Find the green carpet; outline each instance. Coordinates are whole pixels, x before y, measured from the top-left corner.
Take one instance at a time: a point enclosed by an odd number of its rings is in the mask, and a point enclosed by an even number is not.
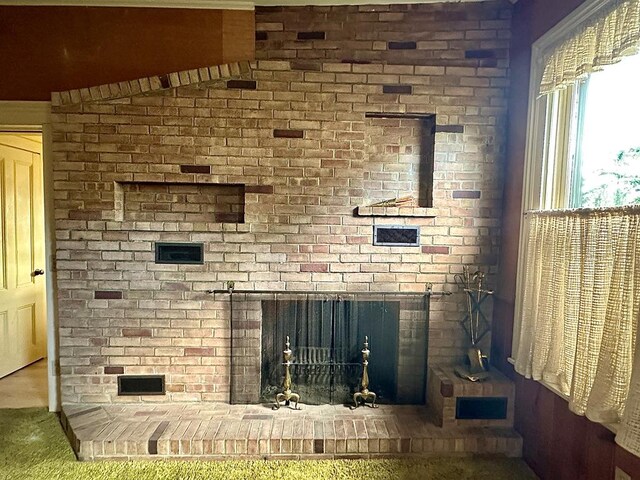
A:
[[[278,461],[241,461],[197,462],[193,461],[77,462],[56,416],[40,408],[0,410],[0,479],[33,480],[54,480],[58,479],[81,480],[100,480],[104,479],[131,480],[161,479],[172,480],[206,479],[211,480],[301,480],[305,479],[324,480],[344,480],[348,479],[377,480],[395,479],[404,480],[437,480],[441,479],[462,480],[515,480],[536,478],[521,460],[489,457],[475,458],[448,458],[442,457],[414,460]]]

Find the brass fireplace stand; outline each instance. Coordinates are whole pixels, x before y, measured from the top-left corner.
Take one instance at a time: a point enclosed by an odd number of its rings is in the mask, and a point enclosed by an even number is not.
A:
[[[290,369],[292,353],[290,346],[289,335],[286,338],[286,348],[283,352],[283,357],[285,369],[285,375],[283,383],[283,393],[277,394],[275,403],[273,409],[275,410],[280,408],[280,402],[285,401],[285,406],[289,406],[292,400],[295,404],[294,409],[298,410],[300,409],[298,405],[300,397],[299,394],[291,392],[291,387],[292,383],[291,378]]]
[[[370,351],[368,348],[368,336],[365,336],[364,348],[362,349],[363,367],[363,371],[361,383],[361,390],[353,395],[354,406],[350,407],[352,410],[357,409],[360,403],[365,404],[367,400],[371,399],[371,408],[375,408],[379,407],[375,404],[377,396],[374,392],[368,390],[369,383],[368,368],[368,362]]]

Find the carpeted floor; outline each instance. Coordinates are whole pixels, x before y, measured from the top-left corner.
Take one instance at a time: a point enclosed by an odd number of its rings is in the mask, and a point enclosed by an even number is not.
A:
[[[390,479],[407,480],[515,480],[536,478],[521,460],[501,458],[432,458],[421,460],[280,461],[168,462],[161,461],[145,462],[77,462],[55,415],[41,408],[0,410],[0,479],[39,480],[67,479],[72,480],[145,480],[149,479],[178,480],[206,479],[211,480],[301,480],[305,479],[322,480],[345,480],[349,479],[384,480]]]

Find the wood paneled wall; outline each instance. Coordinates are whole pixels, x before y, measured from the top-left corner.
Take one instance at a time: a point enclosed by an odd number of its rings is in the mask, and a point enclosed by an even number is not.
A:
[[[49,100],[51,92],[86,87],[236,61],[253,60],[255,51],[255,24],[253,11],[145,8],[77,7],[29,7],[1,6],[0,12],[0,100]]]
[[[615,467],[622,469],[635,480],[640,479],[640,459],[616,446],[613,433],[602,426],[570,412],[566,401],[537,382],[525,379],[514,373],[506,358],[510,356],[513,326],[519,226],[526,135],[531,44],[539,38],[584,1],[582,0],[536,0],[535,2],[520,1],[514,6],[512,29],[513,35],[510,53],[511,77],[511,88],[509,102],[509,125],[503,206],[503,231],[497,297],[494,306],[494,330],[492,336],[492,360],[499,368],[513,377],[516,382],[516,427],[524,439],[524,458],[543,480],[608,480],[614,478]]]
[[[543,479],[564,480],[604,480],[613,479],[615,447],[614,434],[601,425],[571,413],[565,400],[536,382],[516,376],[516,428],[524,437],[523,456],[532,469]]]

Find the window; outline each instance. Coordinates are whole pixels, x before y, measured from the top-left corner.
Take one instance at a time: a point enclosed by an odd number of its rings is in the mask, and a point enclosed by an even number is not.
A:
[[[637,84],[640,74],[640,55],[624,58],[620,63],[606,67],[603,71],[594,73],[578,89],[576,138],[573,147],[573,172],[571,207],[595,207],[618,206],[640,203],[640,131],[638,127],[638,115],[640,111],[640,90]]]
[[[640,40],[640,0],[586,0],[583,5],[533,45],[529,105],[529,115],[525,169],[513,344],[513,363],[517,372],[540,382],[565,396],[573,412],[601,423],[621,423],[617,444],[640,456],[640,355],[636,355],[640,316],[640,203],[640,131],[635,117],[640,110],[640,90],[636,87],[640,72]]]
[[[607,66],[601,71],[593,73],[583,80],[546,96],[543,175],[540,192],[540,208],[594,208],[640,204],[640,132],[638,116],[640,112],[640,90],[637,86],[637,80],[640,76],[640,55],[624,58],[620,63]]]

